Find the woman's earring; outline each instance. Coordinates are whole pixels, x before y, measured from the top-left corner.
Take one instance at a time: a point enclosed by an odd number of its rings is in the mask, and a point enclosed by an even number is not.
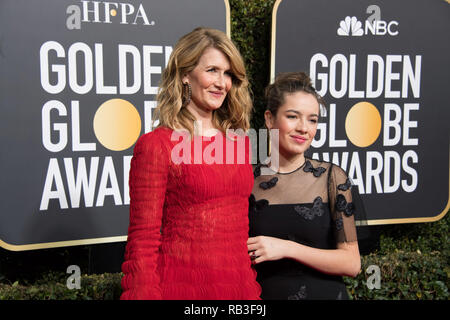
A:
[[[267,144],[268,148],[267,149],[267,153],[268,157],[270,157],[272,149],[271,151],[271,130],[266,127],[268,126],[265,126],[268,133],[267,140]]]
[[[188,83],[183,83],[183,90],[182,103],[182,107],[183,107],[187,106],[190,102],[192,93],[191,85]]]

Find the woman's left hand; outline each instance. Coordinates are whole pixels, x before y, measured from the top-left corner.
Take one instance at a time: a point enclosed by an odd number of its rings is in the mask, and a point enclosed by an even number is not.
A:
[[[252,260],[252,263],[257,264],[266,261],[270,261],[282,259],[286,257],[286,253],[288,245],[288,241],[277,238],[265,236],[258,236],[256,237],[252,237],[248,239],[247,243],[249,255]]]

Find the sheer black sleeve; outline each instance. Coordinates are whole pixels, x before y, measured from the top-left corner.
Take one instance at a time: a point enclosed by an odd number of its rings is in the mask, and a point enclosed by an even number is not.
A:
[[[328,179],[329,202],[332,218],[332,222],[334,225],[336,243],[349,242],[357,241],[357,237],[355,221],[355,216],[356,208],[353,201],[352,188],[356,188],[347,175],[340,167],[333,165],[330,168]]]

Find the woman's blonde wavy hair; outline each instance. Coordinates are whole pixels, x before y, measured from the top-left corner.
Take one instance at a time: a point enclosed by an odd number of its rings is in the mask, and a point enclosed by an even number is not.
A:
[[[157,98],[156,118],[159,119],[159,126],[165,126],[174,130],[179,129],[187,129],[193,137],[195,117],[186,107],[182,107],[183,86],[182,78],[196,67],[205,49],[212,47],[218,49],[228,57],[230,64],[230,71],[232,75],[232,85],[221,107],[213,112],[212,120],[213,126],[223,132],[229,129],[235,130],[240,129],[247,131],[250,127],[250,117],[252,110],[252,102],[249,91],[249,85],[243,60],[238,50],[231,40],[221,31],[214,29],[199,27],[179,39],[172,52],[167,65],[163,72]]]

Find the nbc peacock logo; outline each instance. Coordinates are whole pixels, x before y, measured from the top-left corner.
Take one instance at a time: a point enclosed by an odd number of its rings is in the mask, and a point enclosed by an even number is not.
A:
[[[347,16],[344,20],[340,21],[339,27],[337,31],[337,34],[341,36],[360,36],[364,35],[364,31],[362,27],[362,23],[354,16],[353,17]]]

